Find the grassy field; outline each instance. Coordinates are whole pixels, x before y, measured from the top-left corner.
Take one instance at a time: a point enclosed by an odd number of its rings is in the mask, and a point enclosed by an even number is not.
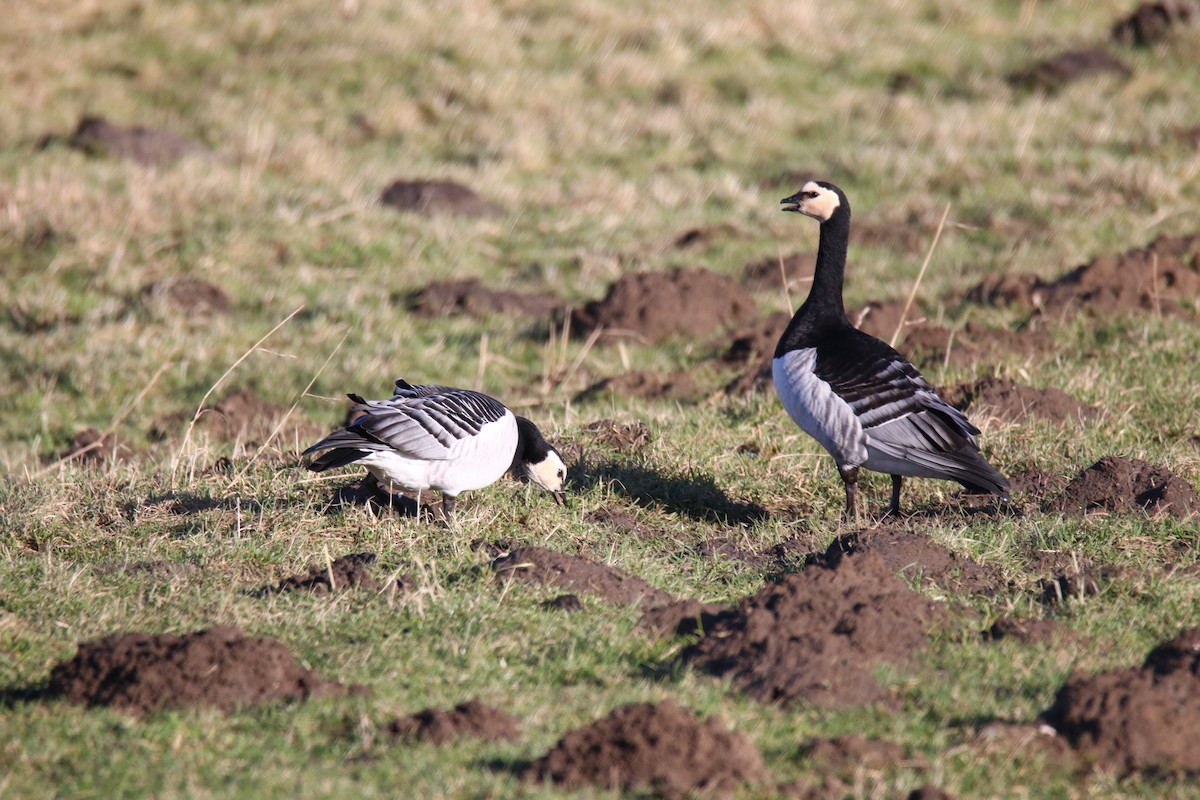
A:
[[[905,502],[923,512],[905,524],[1001,570],[1013,588],[993,597],[943,595],[959,620],[912,666],[883,676],[901,699],[900,711],[764,707],[711,678],[672,666],[681,642],[653,639],[636,627],[640,611],[584,597],[582,614],[543,609],[556,590],[496,583],[474,541],[532,542],[620,567],[678,596],[729,603],[760,588],[770,575],[749,563],[700,556],[697,545],[721,535],[757,551],[799,536],[819,551],[840,531],[841,487],[829,458],[788,420],[773,395],[725,398],[711,340],[588,345],[547,321],[505,317],[421,319],[405,311],[404,295],[438,279],[475,277],[493,287],[550,290],[572,305],[596,298],[623,273],[703,266],[736,279],[745,263],[816,248],[816,224],[777,211],[802,174],[822,175],[847,190],[858,223],[912,225],[926,248],[948,203],[950,216],[917,295],[930,316],[953,327],[977,317],[1011,327],[1019,311],[962,307],[949,298],[1002,271],[1053,277],[1097,256],[1200,230],[1199,26],[1183,27],[1150,49],[1110,45],[1133,74],[1091,76],[1050,93],[1014,88],[1006,76],[1069,48],[1107,45],[1111,23],[1133,9],[1124,2],[682,3],[650,8],[623,2],[380,3],[41,0],[5,8],[0,47],[0,381],[0,796],[554,797],[562,793],[518,782],[513,768],[622,702],[669,699],[748,735],[779,782],[823,778],[803,745],[851,731],[902,744],[912,762],[849,775],[845,796],[882,799],[931,782],[958,797],[1200,797],[1198,783],[1096,774],[1085,781],[1059,762],[981,756],[969,743],[986,720],[1034,721],[1070,672],[1137,665],[1153,645],[1198,622],[1197,524],[1137,514],[1081,518],[1045,513],[993,517],[962,514],[949,484],[912,481]],[[1200,331],[1193,316],[1079,316],[1047,323],[1054,350],[926,371],[937,386],[991,374],[1063,389],[1107,411],[1098,422],[985,422],[984,449],[1004,472],[1072,476],[1107,453],[1164,464],[1195,486],[1200,475]],[[485,389],[530,416],[575,458],[569,508],[511,480],[463,497],[453,529],[329,501],[356,473],[313,481],[298,452],[343,417],[345,391],[382,397],[398,377]],[[143,718],[27,698],[78,643],[118,631],[187,632],[217,623],[278,639],[323,676],[370,687],[371,695],[241,711],[165,711]],[[1045,616],[1027,556],[1040,550],[1075,554],[1121,570],[1102,592],[1055,609],[1074,637],[1054,645],[984,644],[975,633],[998,615]],[[526,732],[517,743],[395,744],[380,733],[389,718],[477,697],[522,718]],[[298,433],[231,442],[198,425],[189,438],[155,436],[156,423],[242,388],[292,412]],[[207,152],[157,167],[83,153],[63,141],[84,114],[173,131],[202,143]],[[243,593],[339,554],[375,551],[382,569],[416,577],[400,592],[250,597]],[[395,178],[453,178],[505,209],[497,218],[425,217],[378,205],[378,193]],[[921,266],[922,252],[852,243],[847,302],[905,298]],[[631,369],[692,370],[711,397],[695,404],[573,396],[594,379]],[[228,313],[184,313],[144,287],[187,275],[221,287],[233,301]],[[90,468],[54,458],[84,427],[115,431],[136,457]],[[650,442],[632,450],[607,447],[584,427],[605,418],[646,423]],[[627,508],[651,533],[637,537],[588,519],[592,511]],[[699,252],[671,246],[689,228],[712,234]],[[886,477],[864,482],[870,507],[886,504]],[[763,314],[785,308],[782,292],[757,295]],[[124,570],[138,562],[169,562],[179,569]],[[754,505],[766,513],[742,520],[729,509]]]

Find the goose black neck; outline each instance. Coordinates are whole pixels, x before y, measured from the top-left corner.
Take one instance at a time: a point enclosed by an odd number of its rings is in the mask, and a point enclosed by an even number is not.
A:
[[[819,244],[812,285],[808,297],[793,317],[780,341],[776,352],[777,356],[791,350],[805,347],[822,334],[839,329],[852,327],[846,314],[843,299],[843,288],[850,229],[850,215],[848,207],[843,206],[828,220],[821,224]]]
[[[524,463],[540,463],[545,460],[551,448],[536,426],[527,418],[520,416],[516,416],[518,439],[512,467],[515,468]]]

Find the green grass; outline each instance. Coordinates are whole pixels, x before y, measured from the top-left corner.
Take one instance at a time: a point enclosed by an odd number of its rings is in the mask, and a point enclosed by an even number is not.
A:
[[[797,189],[779,176],[812,170],[846,189],[859,222],[916,224],[929,241],[947,202],[951,217],[918,294],[929,313],[959,323],[966,314],[946,299],[1000,270],[1054,276],[1093,257],[1199,227],[1200,153],[1179,134],[1200,125],[1194,97],[1200,28],[1185,28],[1152,49],[1114,49],[1135,75],[1082,80],[1049,97],[1010,88],[1006,74],[1069,47],[1102,42],[1126,3],[722,3],[707,1],[650,9],[623,2],[419,4],[296,2],[84,4],[55,0],[6,9],[0,87],[11,101],[0,111],[0,462],[0,691],[37,687],[78,642],[125,629],[182,632],[221,623],[279,639],[324,676],[371,686],[373,695],[220,714],[167,711],[139,721],[115,712],[17,700],[0,710],[0,796],[551,796],[555,791],[518,784],[512,773],[568,731],[627,701],[669,698],[748,734],[779,781],[820,779],[822,768],[799,755],[808,739],[853,731],[898,742],[929,765],[858,774],[849,796],[893,796],[930,781],[961,797],[1200,797],[1200,786],[1095,776],[1085,785],[1059,764],[981,758],[967,745],[980,719],[1033,720],[1070,671],[1136,665],[1152,645],[1192,622],[1200,582],[1175,568],[1196,563],[1197,525],[1129,516],[1071,519],[1045,514],[987,520],[958,515],[948,484],[913,481],[906,502],[943,512],[916,523],[935,540],[997,566],[1019,587],[999,598],[949,598],[958,619],[910,669],[880,673],[903,699],[900,712],[764,708],[711,679],[669,666],[679,643],[650,640],[634,628],[639,612],[584,598],[585,612],[568,616],[539,607],[555,591],[493,582],[471,541],[509,539],[590,556],[639,575],[676,595],[731,602],[764,584],[761,569],[697,556],[698,542],[724,535],[756,548],[803,536],[821,548],[839,531],[840,486],[828,458],[789,422],[772,396],[689,404],[570,400],[592,378],[632,368],[693,369],[714,390],[728,377],[706,366],[717,346],[700,340],[618,347],[552,343],[545,321],[414,318],[399,299],[433,279],[477,276],[493,287],[548,288],[572,304],[596,298],[624,272],[701,265],[735,277],[744,263],[815,247],[816,225],[778,213],[777,199]],[[319,430],[340,420],[342,392],[385,393],[394,377],[485,388],[529,413],[557,443],[585,447],[569,509],[508,481],[463,498],[457,531],[325,504],[346,478],[312,483],[296,457],[306,441],[276,442],[265,451],[198,435],[187,448],[150,436],[157,419],[195,406],[256,340],[303,306],[214,392],[248,386]],[[1053,323],[1054,353],[927,373],[940,386],[990,372],[1071,392],[1108,410],[1097,423],[986,425],[984,447],[1003,470],[1074,474],[1108,452],[1164,463],[1195,485],[1200,468],[1200,334],[1192,320],[1139,317]],[[1080,637],[1061,647],[978,643],[967,613],[1041,615],[1026,557],[1037,548],[1076,552],[1125,570],[1103,594],[1071,602],[1059,616]],[[206,143],[213,155],[153,169],[36,143],[43,134],[67,135],[83,113],[174,130]],[[397,745],[379,733],[390,716],[478,696],[524,719],[525,737],[513,744]],[[422,576],[411,592],[257,599],[240,594],[334,554],[374,550],[384,567]],[[418,218],[376,205],[379,190],[399,176],[462,180],[507,210],[499,219]],[[906,297],[923,258],[881,246],[852,246],[847,302]],[[228,315],[192,318],[140,297],[144,285],[188,274],[222,286],[234,300]],[[98,469],[47,466],[78,430],[117,422],[139,460]],[[652,441],[636,453],[600,447],[581,428],[604,417],[647,422]],[[628,506],[654,533],[641,539],[586,520],[588,511]],[[172,577],[105,571],[110,563],[149,560],[196,565]],[[720,232],[706,251],[675,251],[669,243],[694,225]],[[738,525],[720,515],[752,503],[769,517]],[[887,480],[873,475],[864,486],[871,507],[884,505]],[[974,309],[993,323],[1015,324],[1015,311]],[[763,313],[783,307],[778,291],[759,296]],[[911,90],[890,92],[896,73],[911,76]],[[210,468],[227,456],[242,478]]]

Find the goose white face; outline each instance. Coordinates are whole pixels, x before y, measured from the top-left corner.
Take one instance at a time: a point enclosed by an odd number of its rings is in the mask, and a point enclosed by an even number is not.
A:
[[[781,201],[784,211],[798,212],[822,222],[829,220],[840,206],[841,202],[839,195],[831,189],[821,185],[815,181],[808,181],[798,193]]]
[[[554,495],[556,500],[560,504],[564,503],[563,489],[566,478],[566,467],[560,456],[555,450],[551,449],[543,460],[537,463],[526,462],[526,471],[531,481]]]

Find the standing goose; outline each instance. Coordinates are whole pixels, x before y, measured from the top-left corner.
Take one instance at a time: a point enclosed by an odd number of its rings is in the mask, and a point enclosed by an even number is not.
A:
[[[809,181],[795,194],[781,201],[783,211],[799,212],[820,222],[820,239],[813,282],[808,297],[787,326],[772,359],[775,389],[790,417],[832,455],[845,485],[847,519],[856,515],[857,484],[860,467],[892,475],[892,498],[886,514],[899,515],[902,476],[926,477],[958,481],[970,491],[1008,496],[1009,482],[981,455],[974,437],[981,432],[960,412],[942,400],[913,365],[887,344],[853,327],[845,313],[842,294],[851,216],[848,199],[838,187],[822,181]]]
[[[444,517],[451,520],[459,493],[488,486],[510,470],[523,472],[533,482],[552,494],[563,505],[566,468],[558,452],[549,444],[530,420],[516,415],[499,401],[475,391],[432,385],[414,385],[397,378],[394,395],[386,400],[367,401],[355,394],[348,395],[362,416],[305,450],[304,455],[326,451],[307,466],[316,472],[360,462],[381,485],[419,492],[432,488],[442,492]]]

